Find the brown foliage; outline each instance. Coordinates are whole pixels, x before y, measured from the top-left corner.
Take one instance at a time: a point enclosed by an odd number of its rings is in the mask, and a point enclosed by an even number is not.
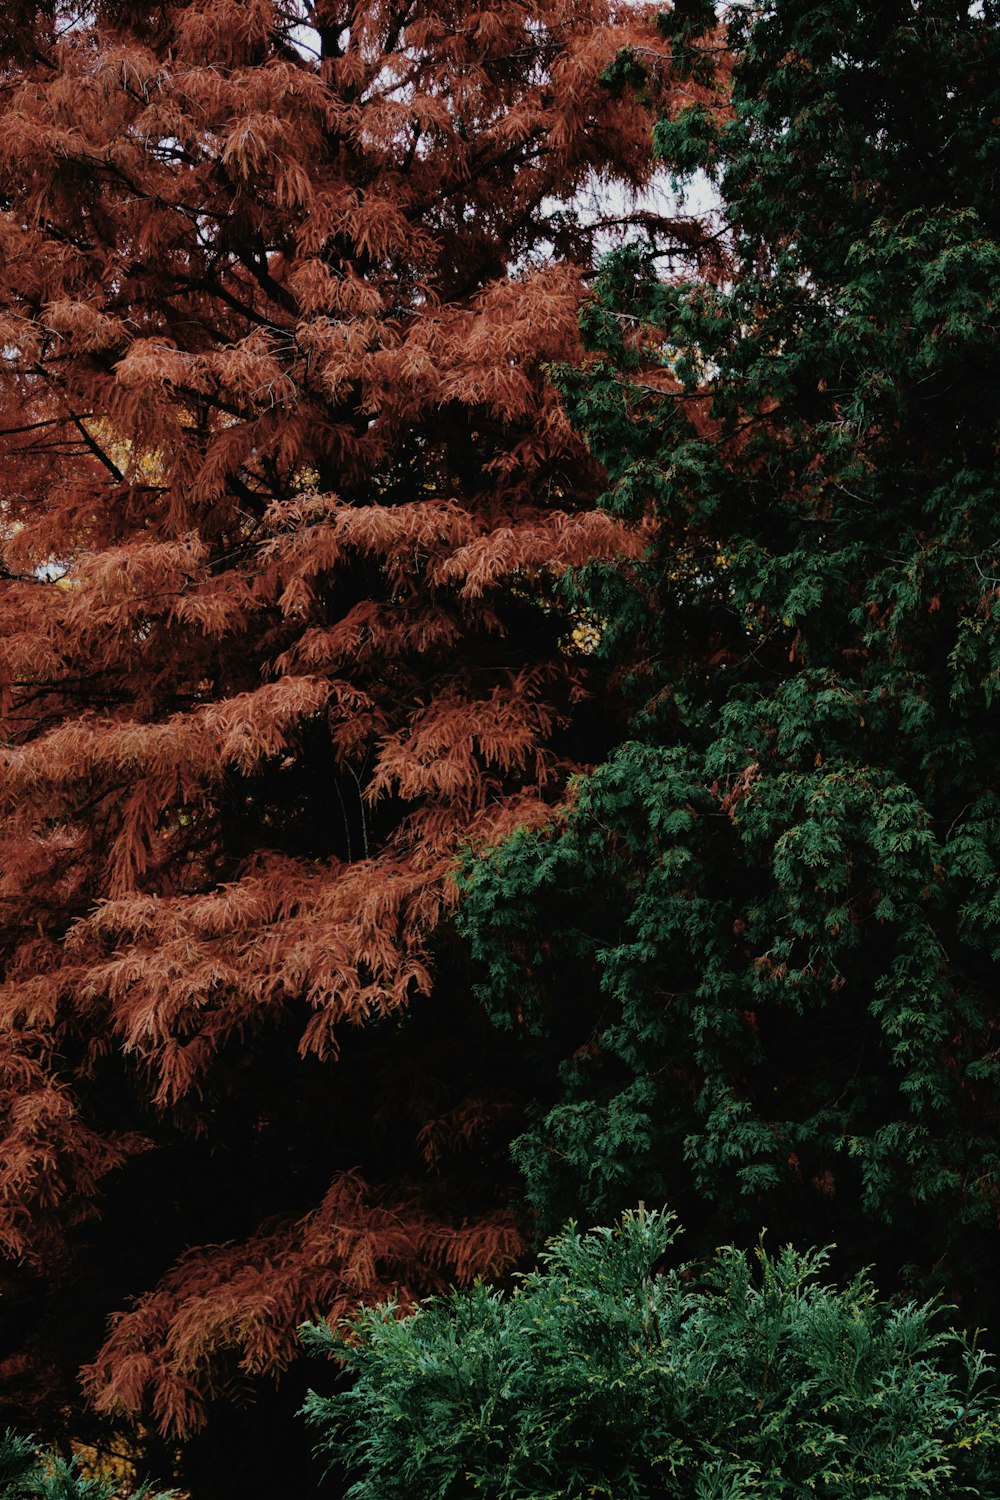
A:
[[[397,1295],[404,1303],[435,1285],[440,1288],[510,1262],[520,1243],[510,1216],[500,1213],[467,1225],[440,1223],[415,1200],[372,1205],[356,1173],[341,1173],[316,1209],[300,1220],[268,1226],[247,1243],[200,1249],[183,1256],[156,1288],[125,1315],[116,1318],[97,1362],[85,1374],[99,1411],[136,1412],[150,1395],[154,1418],[166,1430],[189,1433],[203,1421],[206,1401],[224,1389],[225,1354],[238,1350],[240,1371],[253,1376],[278,1372],[298,1353],[297,1326],[305,1316],[345,1317],[362,1297]]]
[[[414,1292],[509,1260],[518,1240],[504,1208],[447,1195],[448,1163],[511,1104],[498,1093],[487,1107],[460,1075],[443,1094],[425,1076],[407,1107],[412,1151],[355,1174],[357,1138],[338,1146],[298,1106],[294,1070],[266,1101],[273,1056],[334,1061],[346,1029],[376,1025],[431,991],[432,935],[449,903],[448,871],[462,840],[544,814],[568,767],[555,739],[587,689],[586,658],[566,644],[573,625],[552,587],[564,567],[641,544],[592,508],[599,477],[545,381],[545,364],[576,354],[575,318],[594,241],[572,203],[596,179],[638,189],[651,175],[646,113],[603,87],[600,73],[629,39],[656,45],[637,7],[608,0],[163,0],[105,0],[90,8],[26,6],[0,39],[0,569],[0,935],[4,966],[0,997],[0,1243],[49,1270],[82,1244],[116,1242],[115,1323],[87,1378],[98,1407],[135,1412],[147,1399],[162,1428],[183,1434],[201,1422],[223,1350],[252,1374],[283,1366],[301,1318],[398,1284]],[[170,1183],[172,1152],[230,1150],[252,1177],[256,1131],[283,1139],[268,1159],[275,1182],[303,1180],[269,1210],[266,1184],[251,1196],[257,1225],[233,1213],[222,1248],[183,1248],[220,1231],[185,1211],[161,1250],[133,1263],[121,1246],[128,1219],[80,1230],[102,1207],[103,1183],[143,1152]],[[356,1125],[379,1091],[348,1076],[329,1095]]]

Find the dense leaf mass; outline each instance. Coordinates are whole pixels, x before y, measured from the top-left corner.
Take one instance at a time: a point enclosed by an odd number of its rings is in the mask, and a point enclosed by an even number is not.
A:
[[[640,9],[603,0],[100,0],[4,6],[0,30],[0,453],[0,1247],[22,1267],[8,1276],[8,1341],[0,1351],[0,1400],[25,1423],[60,1406],[79,1362],[100,1411],[148,1414],[165,1433],[197,1430],[214,1395],[229,1409],[293,1356],[295,1323],[368,1291],[426,1287],[507,1261],[518,1247],[502,1141],[517,1100],[449,964],[429,1008],[436,926],[450,903],[447,873],[461,838],[538,820],[588,738],[568,742],[594,671],[555,583],[566,567],[642,545],[594,504],[599,474],[543,373],[578,350],[577,313],[596,239],[630,214],[605,197],[588,216],[580,198],[615,183],[621,203],[652,174],[649,110],[601,79],[622,48],[660,44]],[[676,226],[678,248],[698,238],[689,221]]]
[[[641,561],[584,568],[574,586],[603,630],[602,651],[634,696],[632,735],[577,791],[555,825],[502,842],[466,865],[464,921],[483,966],[482,994],[500,1022],[519,1034],[547,1095],[516,1149],[534,1202],[553,1225],[568,1212],[605,1215],[641,1193],[666,1197],[712,1242],[722,1224],[766,1222],[848,1246],[848,1259],[942,1275],[982,1320],[1000,1314],[995,1292],[1000,1124],[998,1041],[1000,798],[997,776],[1000,591],[997,513],[1000,54],[999,7],[929,0],[872,5],[775,2],[730,9],[733,109],[668,108],[656,131],[659,151],[676,170],[714,173],[735,261],[730,283],[713,289],[668,272],[651,245],[613,256],[584,315],[591,362],[564,380],[571,413],[612,475],[604,507],[629,525],[657,517],[660,533]],[[664,25],[695,68],[714,56],[681,7]]]
[[[942,1284],[970,1319],[997,1326],[1000,1181],[1000,545],[997,540],[1000,0],[681,1],[658,17],[624,0],[20,0],[0,15],[0,1379],[0,1410],[22,1430],[92,1443],[132,1423],[129,1450],[203,1500],[297,1491],[285,1422],[304,1392],[295,1325],[375,1297],[411,1299],[507,1266],[525,1249],[509,1140],[539,1224],[612,1218],[640,1196],[676,1206],[701,1252],[767,1225],[804,1243],[838,1241],[838,1272],[875,1262],[885,1286]],[[478,1289],[399,1324],[385,1311],[361,1316],[347,1421],[358,1456],[384,1466],[376,1493],[446,1493],[475,1477],[496,1494],[739,1494],[788,1469],[803,1492],[913,1496],[994,1483],[995,1429],[942,1372],[925,1310],[885,1314],[858,1281],[840,1298],[820,1288],[814,1258],[721,1255],[705,1287],[646,1273],[662,1220],[638,1214],[614,1234],[564,1238],[513,1298]],[[716,183],[716,229],[629,206],[658,171]],[[103,1485],[15,1440],[0,1452],[34,1484]],[[378,1428],[397,1390],[412,1426]],[[507,1336],[523,1343],[516,1368],[492,1364]]]
[[[821,1495],[838,1500],[911,1500],[993,1494],[1000,1475],[1000,1409],[988,1386],[989,1362],[953,1334],[941,1333],[933,1306],[887,1307],[860,1277],[839,1289],[824,1283],[825,1255],[721,1249],[704,1270],[674,1268],[670,1218],[640,1210],[615,1227],[580,1235],[572,1226],[549,1246],[538,1270],[521,1279],[510,1296],[484,1285],[429,1302],[402,1322],[392,1304],[362,1312],[339,1335],[313,1328],[310,1341],[343,1359],[356,1377],[350,1390],[337,1397],[310,1396],[306,1411],[328,1449],[349,1459],[355,1477],[349,1500],[435,1500],[472,1493],[489,1500],[621,1500],[736,1500],[748,1494],[771,1500]]]

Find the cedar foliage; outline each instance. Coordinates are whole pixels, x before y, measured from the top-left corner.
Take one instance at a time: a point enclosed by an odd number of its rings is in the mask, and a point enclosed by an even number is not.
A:
[[[165,1434],[198,1430],[213,1398],[238,1399],[293,1358],[297,1322],[365,1295],[426,1288],[507,1262],[520,1246],[496,1152],[517,1098],[454,981],[405,1018],[431,987],[434,932],[451,901],[447,877],[459,841],[537,821],[568,770],[565,729],[581,711],[591,669],[555,583],[566,567],[642,545],[595,505],[597,466],[568,426],[543,366],[574,356],[578,307],[597,229],[577,212],[579,195],[611,183],[640,189],[653,171],[645,106],[601,81],[623,46],[656,43],[639,9],[607,0],[54,0],[5,8],[0,40],[0,712],[3,716],[0,901],[0,1246],[23,1268],[6,1276],[11,1338],[0,1355],[7,1407],[34,1422],[68,1394],[45,1374],[88,1360],[87,1388],[97,1410],[114,1416],[146,1410]],[[696,246],[697,225],[677,223],[678,251]]]
[[[59,1454],[38,1451],[31,1439],[20,1438],[9,1430],[0,1435],[0,1500],[126,1500],[120,1489],[113,1481],[99,1477],[89,1477],[82,1473],[76,1459],[65,1460]],[[128,1500],[172,1500],[175,1491],[153,1493],[152,1484],[144,1483],[132,1492]]]
[[[627,523],[661,523],[642,561],[582,569],[575,586],[603,630],[601,650],[633,694],[632,732],[544,830],[519,833],[466,864],[464,922],[483,967],[482,995],[537,1069],[538,1113],[515,1147],[534,1204],[550,1226],[572,1213],[607,1216],[642,1193],[672,1201],[703,1244],[766,1224],[806,1242],[837,1241],[842,1265],[942,1282],[968,1319],[998,1325],[996,1286],[1000,1116],[997,760],[1000,592],[997,518],[1000,7],[938,0],[867,5],[775,0],[730,9],[731,109],[667,108],[657,128],[657,150],[680,176],[702,167],[718,180],[733,275],[715,289],[665,268],[655,246],[634,246],[609,260],[584,316],[591,361],[564,379],[569,410],[612,476],[604,508]],[[692,5],[664,20],[677,64],[702,77],[715,58],[710,6]]]
[[[350,1500],[433,1500],[476,1493],[488,1500],[568,1500],[583,1496],[638,1500],[780,1500],[817,1495],[844,1500],[897,1500],[994,1495],[1000,1475],[1000,1404],[989,1388],[989,1363],[973,1345],[940,1329],[940,1310],[926,1304],[889,1308],[862,1277],[840,1288],[826,1284],[823,1252],[719,1250],[705,1268],[669,1266],[675,1233],[670,1216],[639,1210],[613,1227],[581,1234],[571,1225],[543,1251],[541,1268],[521,1278],[510,1295],[483,1285],[427,1301],[403,1320],[392,1303],[360,1312],[337,1333],[325,1327],[309,1330],[310,1343],[339,1357],[356,1375],[351,1388],[335,1398],[311,1394],[306,1409],[326,1451],[351,1464]]]

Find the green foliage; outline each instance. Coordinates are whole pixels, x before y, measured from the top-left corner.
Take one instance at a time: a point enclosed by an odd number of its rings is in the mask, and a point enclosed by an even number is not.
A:
[[[882,4],[773,2],[729,9],[734,62],[732,112],[664,121],[657,144],[679,174],[708,161],[720,182],[732,256],[732,273],[717,288],[657,279],[654,246],[633,247],[606,262],[583,321],[592,362],[562,379],[570,413],[611,475],[604,505],[627,521],[656,518],[660,531],[642,563],[594,568],[568,585],[605,624],[600,649],[633,694],[632,738],[581,784],[555,825],[468,857],[461,921],[483,970],[480,991],[498,1023],[515,1029],[538,1080],[537,1117],[516,1146],[532,1202],[550,1228],[572,1213],[606,1216],[640,1194],[666,1197],[710,1244],[719,1225],[774,1223],[804,1239],[838,1238],[851,1261],[932,1272],[991,1315],[1000,1168],[1000,788],[997,777],[1000,591],[995,461],[1000,405],[997,310],[1000,279],[1000,6],[920,0]],[[647,376],[650,360],[680,379],[675,395]]]
[[[358,1476],[348,1495],[354,1500],[453,1500],[473,1494],[496,1500],[647,1500],[790,1500],[819,1495],[835,1500],[906,1500],[995,1494],[1000,1474],[1000,1405],[987,1389],[988,1362],[956,1334],[941,1332],[932,1305],[888,1308],[861,1277],[840,1290],[824,1283],[825,1253],[718,1251],[703,1274],[664,1267],[675,1232],[670,1216],[640,1211],[626,1214],[617,1226],[580,1235],[572,1225],[543,1252],[541,1268],[522,1278],[511,1296],[483,1285],[428,1302],[403,1319],[393,1304],[361,1311],[341,1336],[316,1326],[307,1331],[311,1344],[340,1358],[357,1377],[349,1390],[330,1399],[311,1393],[305,1408],[326,1449]]]
[[[5,1500],[17,1500],[30,1494],[30,1487],[39,1465],[32,1442],[8,1431],[0,1439],[0,1495]]]
[[[67,1460],[53,1453],[38,1451],[33,1442],[8,1431],[0,1436],[0,1500],[116,1500],[122,1493],[113,1481],[99,1477],[89,1478],[81,1474],[75,1459]],[[154,1493],[152,1486],[147,1483],[132,1492],[131,1500],[170,1500],[175,1491]]]

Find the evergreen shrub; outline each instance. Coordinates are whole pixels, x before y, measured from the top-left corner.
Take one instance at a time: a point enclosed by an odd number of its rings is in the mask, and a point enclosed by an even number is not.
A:
[[[349,1500],[452,1500],[473,1495],[495,1500],[745,1500],[835,1500],[907,1500],[997,1494],[1000,1475],[1000,1407],[988,1387],[989,1362],[975,1344],[944,1328],[939,1304],[888,1306],[861,1275],[840,1289],[824,1281],[825,1251],[719,1249],[704,1268],[669,1266],[677,1230],[671,1215],[639,1208],[611,1227],[582,1233],[571,1223],[542,1253],[540,1266],[507,1291],[483,1284],[429,1300],[404,1316],[393,1301],[364,1309],[337,1329],[311,1325],[304,1332],[310,1345],[336,1355],[355,1376],[351,1387],[329,1398],[311,1392],[305,1411],[328,1455],[354,1473]]]

